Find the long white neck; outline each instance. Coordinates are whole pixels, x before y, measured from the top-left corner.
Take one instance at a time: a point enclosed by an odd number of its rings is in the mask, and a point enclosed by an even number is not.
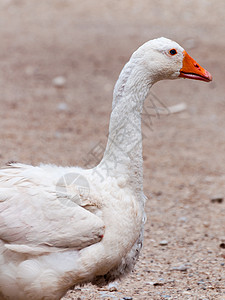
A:
[[[105,152],[102,160],[99,165],[100,168],[105,169],[108,175],[116,177],[120,177],[122,174],[127,176],[130,187],[134,188],[136,192],[142,190],[143,174],[142,144],[141,121],[141,116],[144,102],[149,92],[149,90],[152,84],[149,72],[144,71],[144,66],[139,61],[140,58],[133,55],[122,71],[115,86],[114,93],[111,117],[110,120],[108,140]]]

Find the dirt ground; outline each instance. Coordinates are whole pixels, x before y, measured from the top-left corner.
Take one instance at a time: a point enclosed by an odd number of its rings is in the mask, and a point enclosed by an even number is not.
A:
[[[175,1],[131,0],[118,1],[26,0],[0,0],[0,160],[1,165],[11,160],[30,164],[49,163],[60,165],[77,165],[85,167],[93,149],[99,144],[102,150],[106,143],[113,87],[121,69],[134,50],[145,41],[160,36],[168,37],[177,41],[204,67],[213,75],[214,81],[209,84],[187,80],[159,82],[152,90],[159,100],[151,96],[146,102],[146,109],[151,111],[143,126],[144,140],[144,189],[148,198],[146,209],[148,219],[145,228],[145,241],[141,256],[134,272],[112,287],[100,288],[89,285],[70,291],[64,299],[192,299],[196,300],[225,299],[225,99],[224,85],[225,75],[224,37],[225,25],[225,2],[204,0]],[[160,107],[186,103],[187,109],[181,113],[158,116],[151,107],[152,103]],[[53,79],[58,76],[63,76],[65,82],[61,88],[55,86]],[[91,157],[94,166],[101,157],[101,152]]]

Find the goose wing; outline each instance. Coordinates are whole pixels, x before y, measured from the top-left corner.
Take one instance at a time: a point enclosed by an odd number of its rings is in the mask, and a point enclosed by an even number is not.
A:
[[[102,239],[104,232],[104,223],[100,217],[71,200],[71,195],[58,192],[53,183],[54,179],[51,173],[42,168],[16,164],[0,170],[0,238],[4,243],[5,247],[14,251],[23,253],[38,254],[47,252],[60,251],[70,248],[78,250],[98,242]]]

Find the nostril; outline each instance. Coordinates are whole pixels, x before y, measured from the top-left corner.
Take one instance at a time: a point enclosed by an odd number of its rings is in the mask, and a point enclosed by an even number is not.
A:
[[[194,66],[199,69],[200,68],[198,64],[195,64]]]

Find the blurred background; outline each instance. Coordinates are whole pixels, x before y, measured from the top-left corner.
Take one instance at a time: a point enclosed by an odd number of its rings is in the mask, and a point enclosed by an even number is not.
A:
[[[123,66],[133,52],[145,41],[162,36],[176,40],[201,65],[213,75],[213,82],[209,84],[190,80],[168,81],[158,83],[151,89],[158,100],[154,100],[156,105],[168,107],[182,103],[186,104],[186,109],[178,114],[166,114],[158,117],[154,110],[151,114],[150,126],[143,126],[144,138],[144,163],[145,193],[148,197],[147,210],[146,238],[143,253],[135,272],[122,282],[116,292],[110,292],[88,286],[67,296],[72,298],[97,299],[111,296],[120,298],[125,295],[138,299],[161,299],[165,295],[172,299],[197,299],[201,295],[208,299],[225,299],[224,280],[224,272],[225,252],[220,246],[225,238],[224,226],[225,204],[223,200],[219,203],[213,199],[223,199],[225,192],[225,100],[224,96],[225,64],[224,48],[225,16],[225,1],[197,0],[181,1],[127,0],[121,1],[73,0],[0,0],[0,165],[12,160],[30,164],[49,163],[60,165],[78,165],[83,167],[97,164],[104,150],[107,138],[113,87]],[[158,282],[161,278],[163,283],[156,288],[147,282]],[[187,266],[184,272],[172,270],[182,265]],[[146,108],[152,105],[152,99],[147,99]],[[161,240],[167,240],[167,245],[160,245]],[[98,148],[97,154],[92,152]],[[198,284],[201,279],[204,283]]]

